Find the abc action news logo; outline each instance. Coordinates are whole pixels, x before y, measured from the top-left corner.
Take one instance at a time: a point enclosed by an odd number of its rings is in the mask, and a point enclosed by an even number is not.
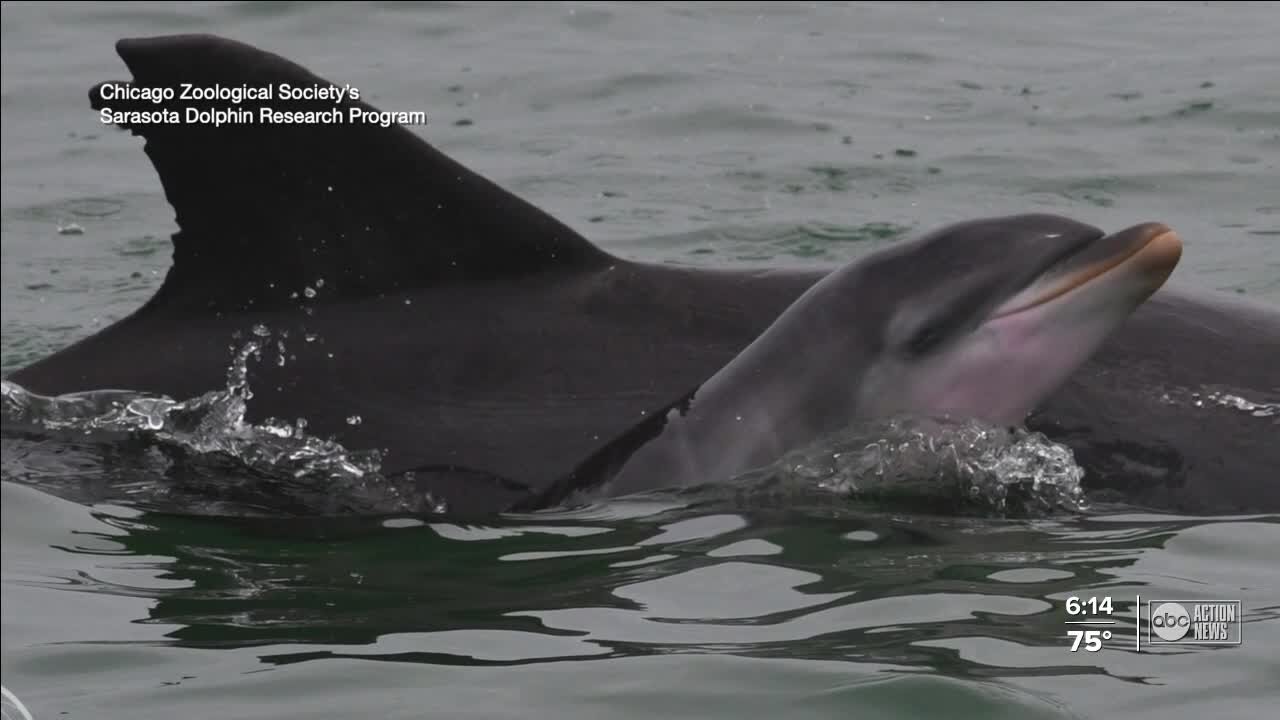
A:
[[[1240,600],[1194,601],[1150,600],[1148,604],[1148,643],[1155,644],[1241,645],[1242,617]]]

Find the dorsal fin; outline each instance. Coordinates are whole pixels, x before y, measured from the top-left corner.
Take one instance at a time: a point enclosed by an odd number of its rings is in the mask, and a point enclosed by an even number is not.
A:
[[[281,100],[278,86],[347,88],[330,82],[285,59],[238,42],[204,34],[119,40],[116,50],[134,75],[133,83],[101,83],[89,93],[94,110],[131,111],[175,110],[181,117],[177,123],[146,123],[127,116],[120,125],[142,137],[178,221],[172,269],[151,304],[228,310],[280,306],[323,279],[317,302],[330,298],[374,295],[442,283],[469,282],[561,268],[595,267],[614,260],[558,220],[447,157],[403,126],[350,122],[350,108],[375,109],[361,101]],[[196,88],[276,88],[272,100],[182,100],[184,83]],[[315,111],[338,108],[345,123],[263,124],[261,107],[281,111]],[[221,125],[186,121],[189,108],[247,110],[254,121]],[[117,87],[173,88],[176,97],[163,102],[118,98]]]

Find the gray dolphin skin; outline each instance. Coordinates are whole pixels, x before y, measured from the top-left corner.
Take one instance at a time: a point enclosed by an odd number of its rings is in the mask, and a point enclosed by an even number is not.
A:
[[[1177,261],[1178,236],[1152,222],[1111,234],[1065,218],[1038,214],[986,219],[944,228],[838,269],[710,270],[644,263],[613,256],[547,214],[463,166],[402,126],[366,122],[222,125],[148,122],[144,111],[223,108],[225,101],[120,99],[119,87],[326,85],[330,82],[277,55],[215,36],[184,35],[122,40],[116,46],[134,80],[91,88],[90,105],[141,138],[177,218],[172,267],[153,297],[130,316],[12,374],[9,379],[41,395],[114,388],[189,398],[224,385],[230,345],[258,323],[294,339],[288,365],[253,364],[248,420],[306,418],[309,432],[355,449],[384,449],[384,473],[414,472],[420,484],[460,516],[551,505],[568,492],[603,482],[611,493],[662,481],[643,470],[650,461],[663,468],[677,447],[692,448],[678,474],[731,472],[850,415],[907,410],[971,412],[1025,425],[1073,448],[1090,490],[1148,508],[1195,514],[1280,511],[1277,416],[1247,408],[1280,406],[1280,310],[1238,297],[1159,286]],[[247,112],[316,110],[316,102],[245,99]],[[358,117],[374,108],[350,97],[323,105]],[[622,474],[580,475],[574,470],[591,457]],[[692,414],[668,424],[669,409],[686,407]]]

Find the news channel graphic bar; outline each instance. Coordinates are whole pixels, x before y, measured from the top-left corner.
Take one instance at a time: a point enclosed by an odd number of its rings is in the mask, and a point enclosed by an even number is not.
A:
[[[1144,646],[1237,646],[1243,644],[1243,610],[1241,601],[1232,599],[1188,600],[1164,599],[1148,599],[1136,594],[1131,608],[1135,621],[1132,639],[1136,651],[1141,652]],[[1067,635],[1071,640],[1071,650],[1095,652],[1108,642],[1129,636],[1118,627],[1127,624],[1118,619],[1128,615],[1125,601],[1117,602],[1111,595],[1095,596],[1081,594],[1069,596],[1065,604]]]
[[[1150,599],[1145,602],[1147,613],[1147,631],[1144,640],[1151,645],[1182,645],[1237,646],[1242,644],[1243,614],[1240,600],[1174,600]]]

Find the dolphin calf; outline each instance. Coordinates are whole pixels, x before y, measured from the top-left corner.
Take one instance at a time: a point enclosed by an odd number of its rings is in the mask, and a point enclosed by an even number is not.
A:
[[[311,434],[331,437],[351,449],[383,449],[385,473],[413,471],[432,493],[460,513],[501,511],[543,495],[583,459],[604,451],[717,376],[732,377],[762,353],[746,352],[831,270],[712,270],[646,264],[611,255],[559,221],[462,165],[359,99],[243,98],[236,106],[256,121],[235,123],[165,122],[164,113],[227,109],[227,99],[163,98],[163,88],[329,87],[332,83],[277,55],[215,36],[184,35],[120,40],[116,47],[134,79],[91,88],[90,103],[105,119],[139,135],[177,217],[172,266],[157,292],[131,316],[13,373],[10,380],[44,395],[115,387],[185,399],[223,385],[233,339],[260,324],[289,341],[290,362],[254,365],[248,419],[306,418]],[[1026,424],[1072,446],[1091,486],[1155,508],[1199,513],[1280,510],[1280,452],[1273,440],[1280,394],[1273,363],[1280,354],[1280,311],[1239,298],[1185,293],[1166,286],[1135,310],[1059,388],[1033,407]],[[898,281],[926,299],[932,278],[950,277],[936,289],[966,311],[941,323],[943,345],[1025,290],[1035,296],[1057,280],[1071,276],[1070,257],[1055,258],[1052,241],[1025,255],[1024,242],[1062,230],[1105,255],[1154,226],[1112,236],[1059,218],[1028,216],[988,226],[1008,233],[1015,258],[988,255],[1002,241],[951,244],[939,257],[924,252]],[[892,388],[904,366],[864,360],[884,348],[860,347],[860,362],[880,373],[866,388]],[[1063,364],[1059,370],[1030,369],[1051,380],[1088,354],[1067,344],[1040,358]],[[896,337],[921,319],[880,312],[887,324],[861,338]],[[274,122],[337,108],[344,122]],[[1042,393],[1013,390],[1008,412],[1019,412]],[[1073,330],[1087,347],[1098,341],[1083,324]],[[985,283],[986,294],[965,295],[966,283]],[[906,307],[941,308],[945,301],[923,299]],[[946,275],[947,262],[974,270]],[[929,385],[906,385],[927,395]]]
[[[951,225],[848,264],[817,281],[744,350],[675,408],[632,431],[650,434],[642,443],[627,435],[552,488],[540,501],[544,503],[601,482],[603,494],[628,494],[653,487],[727,481],[853,423],[905,415],[973,419],[996,425],[1018,425],[1074,372],[1128,316],[1166,281],[1180,260],[1183,244],[1170,227],[1148,222],[1108,236],[1087,225],[1049,214],[980,219]]]

